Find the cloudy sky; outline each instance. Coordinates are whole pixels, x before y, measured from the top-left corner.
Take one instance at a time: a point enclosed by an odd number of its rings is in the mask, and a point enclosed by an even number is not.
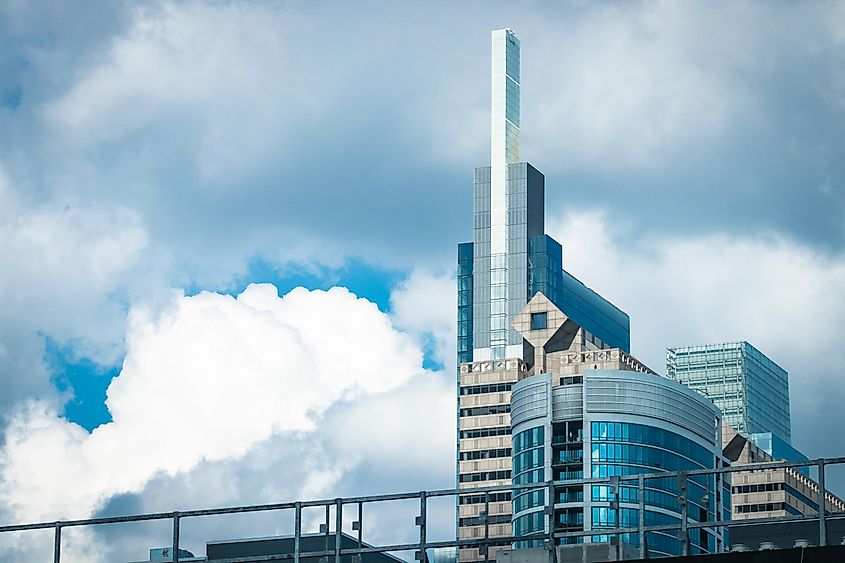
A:
[[[790,371],[794,444],[812,457],[845,453],[842,362],[837,351],[845,329],[845,4],[735,2],[545,3],[529,2],[91,2],[0,0],[0,521],[13,522],[445,487],[454,483],[454,265],[457,243],[471,239],[472,170],[488,162],[489,31],[511,26],[522,39],[522,156],[546,174],[546,229],[564,245],[564,267],[631,314],[633,354],[662,373],[666,346],[746,339]],[[86,561],[143,559],[149,547],[167,544],[168,529],[151,525],[67,535],[66,551]],[[204,539],[287,532],[289,521],[202,521],[185,530],[188,547],[201,551]],[[0,561],[41,560],[49,551],[49,537],[33,534],[0,540]],[[392,507],[372,516],[370,539],[390,539],[377,521],[413,521],[413,508]],[[444,504],[436,533],[451,534],[451,507]]]

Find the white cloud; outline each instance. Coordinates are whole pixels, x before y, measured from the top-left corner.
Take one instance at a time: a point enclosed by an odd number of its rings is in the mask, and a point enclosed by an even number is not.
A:
[[[342,459],[385,465],[386,473],[394,472],[436,475],[440,486],[448,486],[454,478],[454,464],[456,400],[454,379],[450,376],[452,371],[435,374],[429,373],[389,392],[364,397],[354,402],[338,404],[327,416],[321,425],[321,432],[329,450]],[[418,489],[422,485],[408,483],[409,488]],[[396,480],[401,483],[408,482],[407,478]]]
[[[277,433],[312,431],[323,412],[338,400],[351,401],[365,394],[386,392],[421,374],[422,354],[408,336],[395,330],[388,318],[375,305],[340,288],[310,292],[300,288],[279,299],[274,286],[252,285],[236,298],[207,292],[190,297],[175,296],[171,305],[154,318],[139,309],[132,312],[127,337],[127,355],[121,374],[110,384],[107,403],[114,420],[89,433],[64,420],[43,404],[33,403],[15,413],[6,435],[6,445],[0,456],[0,498],[10,520],[34,520],[88,515],[112,495],[138,491],[158,473],[172,475],[189,470],[202,461],[212,462],[241,457],[253,446]]]
[[[454,366],[456,355],[457,286],[454,274],[437,274],[423,270],[415,270],[392,291],[390,299],[392,315],[398,326],[409,331],[423,340],[428,340],[432,346],[435,360],[446,366]]]

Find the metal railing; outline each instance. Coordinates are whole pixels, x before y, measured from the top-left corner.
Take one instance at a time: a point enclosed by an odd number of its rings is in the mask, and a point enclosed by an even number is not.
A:
[[[414,551],[416,560],[426,563],[426,549],[449,548],[478,548],[485,559],[489,559],[489,547],[520,541],[544,540],[547,547],[556,545],[558,539],[601,535],[621,538],[621,534],[638,534],[640,558],[646,557],[646,533],[679,531],[683,555],[690,555],[689,531],[701,528],[725,528],[800,521],[818,521],[819,546],[827,545],[827,521],[834,519],[845,519],[845,512],[830,514],[826,509],[828,493],[825,483],[826,466],[845,464],[845,456],[794,462],[769,462],[701,470],[656,472],[606,478],[591,478],[530,484],[451,489],[231,507],[154,513],[0,526],[0,534],[6,533],[50,529],[54,530],[54,563],[61,562],[62,531],[69,528],[107,524],[172,520],[172,561],[176,563],[181,559],[179,555],[181,522],[186,519],[210,516],[292,510],[294,514],[294,548],[292,553],[212,560],[217,563],[275,561],[291,559],[298,563],[304,558],[334,558],[334,563],[341,563],[341,556],[391,552]],[[716,520],[702,522],[690,519],[685,494],[690,477],[715,475],[718,483],[725,474],[801,467],[817,467],[819,476],[818,485],[819,510],[817,514],[769,518],[726,520],[716,511]],[[549,499],[555,498],[555,486],[609,485],[617,495],[610,507],[616,511],[615,527],[573,531],[558,531],[549,525],[549,530],[516,536],[490,537],[488,517],[492,493],[545,489]],[[428,500],[434,498],[484,494],[484,509],[479,516],[484,522],[483,538],[427,541]],[[366,503],[419,499],[419,512],[414,525],[419,528],[419,542],[366,547],[363,542],[363,507]],[[650,479],[664,479],[677,477],[681,493],[679,500],[681,518],[678,524],[645,526],[645,482]],[[331,507],[335,508],[335,544],[333,549],[303,552],[301,548],[303,508],[324,507],[325,522],[320,531],[329,537]],[[620,527],[618,493],[622,484],[630,481],[637,482],[638,523],[637,527]],[[357,532],[357,548],[342,548],[343,513],[346,506],[356,506],[358,519],[352,522],[352,529]]]

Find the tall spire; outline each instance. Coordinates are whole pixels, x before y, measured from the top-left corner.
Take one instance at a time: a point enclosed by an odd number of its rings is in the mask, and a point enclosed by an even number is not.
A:
[[[520,41],[510,28],[492,31],[491,114],[491,165],[516,163],[520,161],[519,147],[520,123]]]
[[[510,325],[508,318],[508,257],[509,253],[508,230],[509,204],[507,183],[508,165],[519,162],[519,137],[520,109],[519,105],[520,53],[520,43],[513,31],[509,29],[492,31],[491,102],[491,165],[490,188],[490,257],[491,261],[490,296],[490,345],[494,357],[505,357]]]

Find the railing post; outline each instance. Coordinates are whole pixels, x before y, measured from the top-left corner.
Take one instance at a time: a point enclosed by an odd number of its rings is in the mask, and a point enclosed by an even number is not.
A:
[[[614,527],[618,529],[622,527],[620,501],[620,481],[618,476],[610,476],[610,492],[611,494],[610,507],[613,511],[614,517]],[[621,559],[622,547],[621,549],[622,538],[622,534],[618,532],[614,534],[617,546],[616,545],[617,560]]]
[[[418,523],[420,528],[420,548],[419,546],[420,554],[419,560],[423,563],[427,563],[426,543],[427,525],[427,496],[425,491],[420,491],[420,514]]]
[[[645,560],[646,556],[645,533],[645,491],[644,478],[643,474],[639,474],[638,479],[638,535],[640,558]]]
[[[819,546],[827,546],[826,509],[826,499],[825,476],[825,462],[823,459],[818,462],[818,474],[819,495],[818,502],[819,508],[818,512],[819,516]]]
[[[352,522],[352,530],[357,532],[357,546],[359,550],[363,547],[362,532],[362,522],[363,502],[358,500],[357,505],[357,520]],[[362,559],[362,554],[358,553],[352,557],[352,563],[361,563]]]
[[[336,498],[335,503],[336,512],[335,541],[335,563],[341,563],[341,550],[342,528],[342,498]]]
[[[722,473],[716,471],[714,474],[713,509],[714,521],[720,522],[723,515],[723,510],[722,506],[725,502],[724,498],[723,479]],[[719,526],[713,531],[719,533],[716,537],[716,554],[723,551],[725,527]]]
[[[325,523],[321,527],[325,534],[325,541],[324,552],[329,552],[330,519],[330,509],[331,507],[328,501],[325,506]],[[320,563],[328,563],[328,554],[320,558]]]
[[[363,546],[362,535],[362,523],[363,503],[358,501],[358,521],[357,519],[358,525],[357,531],[358,533],[357,537],[358,543],[358,547],[360,550]]]
[[[681,506],[681,516],[680,533],[682,545],[682,556],[689,556],[689,552],[688,517],[687,481],[687,475],[685,471],[678,472],[679,494],[678,500]]]
[[[180,516],[178,511],[173,513],[173,533],[172,548],[173,556],[172,560],[174,563],[178,563],[179,558],[180,532]]]
[[[301,501],[296,501],[295,504],[294,543],[294,563],[300,563],[301,543],[302,510],[302,505]]]
[[[547,483],[546,499],[544,512],[546,512],[548,517],[548,539],[546,540],[549,546],[549,562],[554,563],[557,561],[557,554],[555,536],[555,529],[557,525],[555,518],[555,512],[554,507],[557,500],[555,493],[554,482],[551,478]],[[544,490],[540,489],[541,493]]]
[[[484,556],[485,561],[489,561],[489,549],[490,547],[488,542],[489,538],[490,503],[490,495],[489,491],[485,492],[484,515],[484,522],[485,528],[484,537],[485,541],[484,550]]]
[[[60,563],[61,551],[61,532],[62,526],[60,522],[56,522],[55,526],[54,547],[54,563]]]

